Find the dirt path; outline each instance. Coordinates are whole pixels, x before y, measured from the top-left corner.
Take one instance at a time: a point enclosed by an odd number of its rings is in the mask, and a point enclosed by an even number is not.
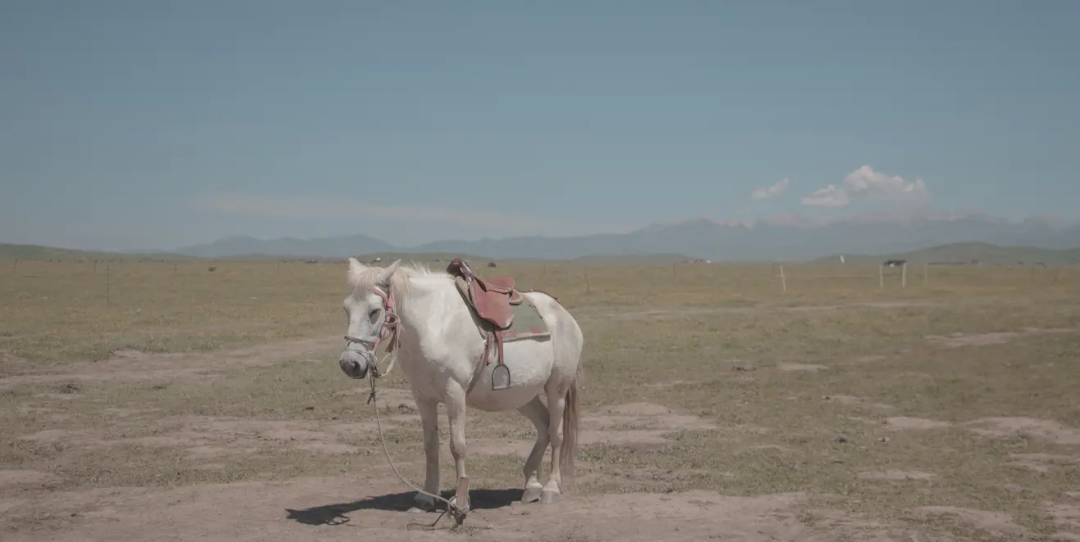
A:
[[[10,365],[18,370],[16,374],[0,378],[0,390],[10,389],[26,384],[79,381],[158,380],[210,378],[224,371],[270,365],[291,359],[316,361],[319,356],[326,356],[340,350],[343,344],[340,337],[335,335],[294,341],[268,344],[228,351],[207,353],[153,354],[127,350],[114,352],[110,359],[94,362],[77,362],[54,365],[44,369],[39,369],[24,363]]]
[[[296,479],[283,483],[244,483],[196,486],[173,489],[117,489],[48,494],[36,504],[50,511],[51,521],[43,525],[10,532],[3,537],[7,542],[164,540],[179,541],[359,540],[406,541],[458,538],[447,531],[453,520],[444,518],[436,531],[428,532],[412,523],[432,523],[437,515],[404,513],[412,497],[388,479],[382,468],[348,474],[333,479],[315,478]],[[463,531],[474,541],[536,540],[583,541],[782,540],[821,541],[834,539],[812,533],[790,509],[802,499],[797,494],[738,499],[703,491],[674,494],[628,494],[585,497],[568,495],[555,505],[519,504],[519,490],[481,490],[473,492],[474,507]]]
[[[436,533],[410,527],[410,523],[433,522],[436,516],[407,514],[413,494],[394,477],[381,456],[346,444],[348,435],[373,431],[363,423],[306,423],[244,419],[145,417],[146,411],[110,409],[113,427],[160,427],[149,437],[110,440],[99,434],[52,428],[16,437],[22,444],[72,447],[85,452],[121,445],[137,445],[152,453],[154,449],[181,451],[215,469],[222,457],[255,453],[260,447],[304,453],[365,455],[362,467],[331,478],[301,477],[279,482],[200,483],[172,488],[134,487],[58,491],[51,489],[63,481],[52,473],[29,470],[0,470],[0,486],[8,497],[0,498],[0,536],[5,542],[167,540],[180,541],[355,540],[359,537],[393,541],[446,539],[451,520],[445,517]],[[823,540],[797,519],[803,499],[796,494],[746,498],[728,497],[715,492],[590,494],[569,492],[560,503],[548,506],[519,504],[520,488],[473,490],[473,509],[464,532],[474,540],[646,541],[661,540]],[[24,385],[76,381],[212,379],[224,371],[328,355],[338,347],[334,338],[319,338],[211,354],[148,354],[124,351],[98,363],[79,363],[1,378],[0,388],[14,389]],[[673,430],[715,428],[696,416],[651,403],[630,403],[589,412],[583,421],[582,442],[630,446],[662,446]],[[512,453],[524,456],[533,444],[529,439],[486,438],[475,432],[469,451],[477,456]],[[415,418],[411,397],[405,391],[386,388],[382,396],[383,404],[399,411],[388,419],[388,426]],[[416,470],[415,459],[401,458],[403,466]]]
[[[467,537],[479,541],[541,540],[567,542],[721,540],[740,541],[927,540],[925,525],[864,518],[818,507],[827,492],[804,484],[817,500],[793,492],[738,498],[732,488],[715,487],[716,491],[664,492],[664,482],[703,474],[684,465],[666,471],[647,461],[606,463],[606,471],[586,457],[579,463],[583,484],[602,478],[606,493],[570,490],[556,505],[521,505],[517,483],[474,477],[473,509],[462,532],[447,532],[452,520],[445,517],[435,532],[424,530],[437,516],[406,514],[413,494],[393,474],[370,437],[375,432],[370,421],[342,416],[302,420],[296,413],[268,414],[268,409],[194,415],[154,411],[134,402],[91,403],[76,386],[55,393],[30,395],[11,414],[20,422],[12,439],[21,450],[43,450],[51,455],[34,457],[21,466],[0,466],[0,541],[163,541],[378,540],[387,542]],[[81,381],[84,388],[112,381],[187,381],[194,389],[236,377],[228,371],[271,366],[286,361],[326,361],[341,347],[340,337],[331,336],[207,354],[149,354],[121,351],[105,361],[45,367],[19,365],[0,381],[0,392],[41,384],[60,385]],[[734,437],[761,427],[720,423],[697,411],[657,404],[665,398],[621,398],[583,413],[581,443],[622,458],[672,445],[681,430]],[[1080,446],[1080,432],[1064,424],[1019,415],[948,422],[915,417],[874,397],[836,394],[822,400],[862,415],[882,418],[867,421],[889,433],[873,441],[879,446],[928,432],[962,428],[979,437],[1012,439],[1021,434],[1059,446]],[[144,468],[211,470],[261,459],[243,481],[225,484],[203,478],[166,488],[128,480],[99,489],[71,481],[145,460]],[[527,454],[532,444],[529,424],[498,420],[469,430],[469,455],[478,458]],[[911,518],[927,517],[926,524],[954,521],[1019,540],[1032,534],[1005,513],[944,506],[924,506],[911,510]],[[851,475],[864,484],[935,484],[945,477],[940,472],[884,462]],[[403,389],[386,387],[380,393],[380,404],[388,409],[383,429],[418,437],[418,422],[411,396]],[[1077,456],[1065,449],[1055,452],[1010,454],[1009,465],[1046,476],[1076,465]],[[700,313],[831,310],[842,306],[609,312],[608,316],[627,319],[668,318]],[[801,379],[838,371],[835,366],[781,361],[775,365],[775,373]],[[63,422],[67,404],[99,409],[107,423],[93,428]],[[1080,530],[1074,501],[1064,500],[1048,504],[1046,515],[1063,526]],[[1005,344],[1020,333],[994,335],[995,342],[928,337],[944,350],[988,344]],[[394,458],[413,482],[421,471],[422,453],[412,452]],[[360,404],[366,392],[367,381],[326,396]],[[84,455],[91,457],[84,470],[58,468]],[[254,401],[257,397],[225,394],[222,403]],[[307,370],[309,366],[292,363],[268,371]],[[296,390],[276,387],[278,405]],[[325,397],[304,403],[320,410],[330,401]],[[853,307],[893,308],[899,304],[849,304]],[[293,471],[282,470],[287,460],[302,466]],[[287,479],[264,483],[270,472]],[[521,472],[497,462],[499,472]],[[331,468],[307,471],[316,461]],[[668,382],[663,389],[674,389],[685,382]],[[882,357],[861,357],[864,366]],[[178,459],[158,459],[159,451]],[[715,489],[711,482],[693,487]],[[656,492],[638,492],[647,485]]]

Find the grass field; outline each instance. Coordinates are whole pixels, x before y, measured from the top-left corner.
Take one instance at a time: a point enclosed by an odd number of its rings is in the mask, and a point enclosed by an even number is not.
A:
[[[0,273],[0,540],[341,540],[375,536],[387,541],[459,537],[489,540],[1080,540],[1080,269],[986,266],[912,267],[902,289],[898,270],[887,270],[881,289],[877,267],[785,265],[786,293],[776,268],[765,266],[593,266],[533,263],[480,269],[483,275],[513,275],[521,286],[553,293],[577,317],[585,335],[584,415],[576,482],[560,504],[518,505],[523,457],[532,445],[533,426],[517,413],[491,414],[470,411],[467,432],[474,510],[463,533],[410,531],[408,524],[435,518],[405,514],[412,493],[389,471],[366,397],[367,381],[350,380],[336,367],[344,330],[345,266],[265,262],[91,263],[24,261]],[[387,443],[401,473],[416,484],[424,475],[420,424],[400,372],[380,382]],[[452,487],[453,465],[443,443],[443,488]]]

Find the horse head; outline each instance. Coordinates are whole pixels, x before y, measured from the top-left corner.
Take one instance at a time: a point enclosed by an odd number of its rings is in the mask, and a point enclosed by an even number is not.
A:
[[[400,259],[383,268],[366,266],[354,258],[350,258],[348,276],[352,291],[343,303],[347,324],[346,345],[339,359],[339,366],[344,373],[353,378],[364,378],[370,369],[378,370],[376,365],[377,359],[376,351],[381,341],[390,336],[392,350],[397,336],[398,317],[395,311],[393,295],[389,281],[400,265]]]

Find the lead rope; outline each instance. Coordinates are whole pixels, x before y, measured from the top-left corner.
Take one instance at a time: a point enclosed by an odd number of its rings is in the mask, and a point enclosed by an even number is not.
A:
[[[432,531],[448,512],[455,518],[456,526],[461,527],[467,513],[455,505],[456,496],[453,501],[425,491],[408,482],[395,466],[388,449],[381,424],[376,391],[376,380],[389,374],[395,365],[397,357],[396,347],[399,340],[398,333],[400,323],[393,311],[392,296],[376,291],[383,298],[388,319],[394,315],[393,329],[387,353],[390,357],[390,361],[384,372],[379,370],[377,357],[373,367],[370,382],[370,394],[368,400],[374,407],[380,441],[387,461],[394,473],[405,485],[423,495],[429,496],[446,504],[446,508],[431,525],[413,523],[408,526],[422,526]],[[375,344],[376,350],[387,325],[384,321],[384,328]]]
[[[370,381],[370,386],[371,390],[368,402],[374,405],[378,431],[383,450],[387,460],[393,471],[404,484],[414,490],[421,494],[429,496],[445,503],[447,507],[432,524],[428,525],[420,524],[410,524],[410,526],[416,525],[425,527],[429,530],[433,530],[439,522],[448,512],[452,514],[455,519],[457,526],[461,526],[467,514],[458,508],[455,503],[439,495],[435,495],[419,488],[407,481],[394,465],[387,447],[381,424],[381,419],[379,412],[376,396],[376,386],[375,381],[378,377],[374,374]]]

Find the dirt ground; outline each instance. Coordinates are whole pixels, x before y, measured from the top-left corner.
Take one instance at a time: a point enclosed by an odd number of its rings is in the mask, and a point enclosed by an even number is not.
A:
[[[531,424],[515,413],[470,413],[467,433],[473,509],[461,530],[451,531],[449,517],[430,530],[435,514],[406,514],[413,495],[386,465],[364,381],[349,380],[337,369],[340,317],[335,313],[297,338],[166,353],[113,347],[106,356],[56,360],[65,345],[47,345],[28,328],[0,328],[0,539],[5,541],[166,540],[420,540],[435,539],[600,541],[675,540],[820,541],[849,540],[1080,540],[1080,415],[1075,398],[1080,385],[1080,319],[1076,291],[1011,291],[990,280],[982,291],[882,293],[875,297],[785,299],[763,294],[746,302],[729,291],[714,294],[720,307],[643,304],[601,292],[573,309],[586,333],[583,428],[576,478],[560,504],[520,504],[521,466],[534,438]],[[423,474],[420,421],[400,373],[379,382],[383,428],[395,465],[416,484]],[[441,419],[443,489],[449,494],[453,478],[445,419]],[[343,274],[321,277],[328,309],[335,309]],[[670,285],[675,296],[701,285]],[[23,344],[41,344],[37,360]]]
[[[151,411],[123,407],[102,409],[112,420],[110,430],[48,429],[16,437],[23,443],[74,448],[76,453],[132,445],[148,450],[167,449],[190,457],[199,469],[218,470],[225,467],[215,459],[251,454],[266,444],[319,454],[363,456],[356,469],[328,477],[305,476],[281,481],[212,483],[156,488],[123,486],[64,491],[64,480],[46,470],[0,470],[0,486],[13,496],[0,501],[0,510],[8,520],[6,540],[236,540],[351,539],[357,536],[374,536],[384,540],[410,540],[448,536],[423,527],[438,516],[405,514],[412,497],[387,467],[383,454],[348,444],[348,436],[376,432],[372,422],[323,423],[292,420],[259,420],[209,416],[155,417]],[[521,505],[519,488],[477,488],[466,527],[458,531],[478,540],[827,540],[799,519],[797,505],[806,503],[806,494],[788,493],[754,497],[736,497],[700,490],[655,493],[634,492],[569,496],[555,506]],[[297,356],[316,355],[334,340],[327,338],[215,355],[149,355],[126,351],[100,363],[73,364],[62,374],[28,374],[0,380],[8,391],[32,385],[52,385],[56,392],[31,395],[19,413],[63,421],[65,409],[38,405],[79,401],[83,382],[210,380],[224,367],[272,367]],[[662,448],[675,430],[717,431],[721,428],[694,415],[682,414],[658,404],[640,402],[598,408],[583,421],[582,444]],[[389,407],[386,426],[419,428],[411,398],[402,388],[389,388],[380,393],[380,400]],[[479,456],[508,454],[524,459],[532,444],[528,439],[482,437],[469,440],[469,453]],[[629,469],[622,473],[625,483],[696,476],[693,470]],[[144,426],[147,422],[172,430],[153,430],[151,436],[109,438],[119,425]],[[367,388],[338,392],[362,403]],[[421,467],[414,455],[399,463],[415,471]],[[857,530],[860,526],[838,517],[831,519]],[[443,519],[438,530],[451,528],[451,519]]]

